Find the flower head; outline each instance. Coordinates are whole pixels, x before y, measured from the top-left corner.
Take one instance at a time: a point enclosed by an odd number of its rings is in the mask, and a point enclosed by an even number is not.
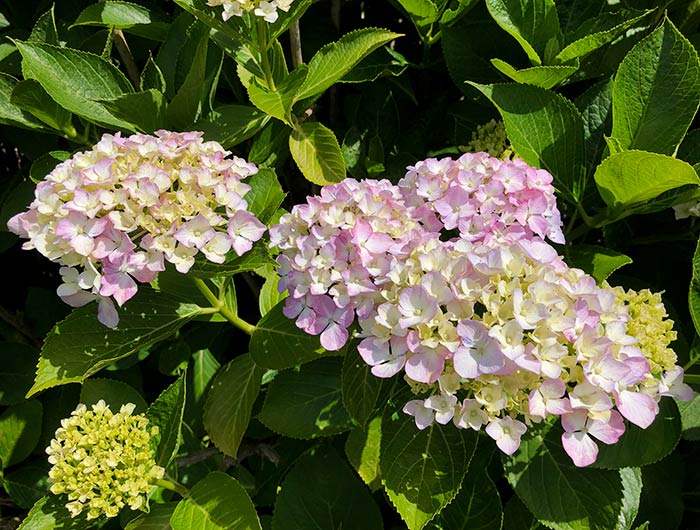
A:
[[[244,12],[251,12],[256,16],[261,18],[270,23],[274,23],[279,17],[277,10],[281,10],[285,12],[289,11],[291,5],[294,0],[273,0],[269,1],[263,0],[208,0],[207,5],[214,7],[220,6],[224,7],[221,15],[224,21],[228,20],[233,16],[241,17]]]
[[[51,491],[55,494],[66,494],[69,502],[65,505],[73,518],[85,511],[89,520],[102,516],[115,517],[122,508],[126,506],[133,510],[142,509],[146,506],[149,493],[153,486],[164,475],[164,469],[156,464],[154,459],[153,436],[157,435],[158,427],[149,427],[149,420],[142,414],[133,414],[134,404],[123,405],[118,413],[113,413],[102,399],[89,409],[83,404],[79,405],[69,418],[64,419],[46,451],[52,467],[48,474],[52,482]]]
[[[23,248],[35,248],[50,259],[64,266],[60,272],[65,281],[58,289],[59,296],[70,305],[76,307],[95,300],[99,303],[98,317],[103,324],[115,328],[119,319],[111,299],[121,306],[137,293],[138,283],[151,282],[168,261],[184,274],[192,267],[196,255],[200,252],[211,261],[221,264],[232,247],[239,255],[249,250],[266,229],[248,210],[244,197],[251,188],[241,180],[257,172],[257,167],[237,157],[227,158],[229,154],[217,142],[203,142],[199,132],[175,133],[161,130],[152,135],[137,134],[127,137],[106,134],[92,150],[78,153],[55,168],[36,188],[35,197],[28,210],[13,217],[8,224],[11,231],[28,239]]]

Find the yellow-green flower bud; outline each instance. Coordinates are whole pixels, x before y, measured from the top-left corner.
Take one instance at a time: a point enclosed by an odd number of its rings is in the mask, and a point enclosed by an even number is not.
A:
[[[133,414],[134,404],[123,405],[118,413],[113,413],[104,401],[100,400],[89,409],[83,404],[78,405],[69,418],[63,419],[47,449],[49,463],[53,465],[48,474],[52,482],[51,491],[55,494],[67,494],[68,500],[66,507],[73,518],[86,510],[88,520],[102,516],[115,517],[121,508],[128,506],[133,510],[140,509],[146,506],[148,494],[156,482],[163,477],[164,469],[155,463],[152,439],[158,432],[158,427],[148,427],[149,420],[142,414]]]
[[[638,292],[631,290],[625,292],[623,288],[618,286],[613,289],[619,302],[627,305],[630,318],[627,323],[627,333],[638,340],[637,345],[649,362],[652,374],[656,374],[673,369],[677,360],[675,352],[667,346],[677,338],[677,332],[673,330],[673,320],[669,319],[660,293],[652,293],[649,289],[644,289]]]
[[[492,120],[488,123],[478,126],[472,134],[472,140],[465,146],[461,148],[467,152],[486,152],[490,156],[502,159],[509,159],[515,154],[507,138],[505,128],[503,122]]]

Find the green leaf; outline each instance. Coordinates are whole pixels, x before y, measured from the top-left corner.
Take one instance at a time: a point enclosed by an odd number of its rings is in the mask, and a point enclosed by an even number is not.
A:
[[[12,93],[11,99],[11,103],[28,112],[49,126],[56,130],[61,131],[72,137],[76,136],[76,131],[72,124],[72,120],[71,113],[60,106],[50,97],[37,81],[33,80],[26,80],[18,83]]]
[[[577,202],[585,189],[583,141],[583,121],[578,111],[570,101],[558,94],[538,87],[514,84],[479,85],[470,83],[491,100],[500,112],[510,141],[518,155],[528,164],[545,169],[553,175],[555,185],[564,198],[572,202]]]
[[[318,122],[306,122],[295,127],[289,139],[289,148],[292,156],[307,180],[319,185],[326,185],[339,182],[345,178],[345,165],[341,149],[333,132]]]
[[[286,292],[280,293],[278,287],[280,277],[274,272],[267,276],[261,288],[259,299],[258,299],[260,314],[264,316],[274,307],[280,302],[285,299],[287,295]]]
[[[149,513],[144,513],[133,519],[126,525],[125,530],[171,530],[170,519],[178,503],[176,502],[169,502],[161,504],[151,504]]]
[[[358,83],[371,82],[385,76],[398,77],[407,69],[410,64],[402,55],[386,46],[378,49],[370,54],[338,81],[344,83]]]
[[[247,21],[241,17],[233,17],[227,21],[222,20],[220,9],[211,7],[207,5],[205,0],[174,0],[181,8],[195,16],[199,21],[207,25],[211,30],[212,39],[219,44],[219,36],[224,37],[224,42],[231,43],[236,47],[240,46],[241,41],[245,43],[254,44],[255,37],[251,27],[247,27]],[[231,50],[225,50],[227,54]]]
[[[66,151],[51,151],[36,159],[32,164],[29,171],[30,179],[35,183],[41,182],[58,164],[70,158],[71,153]]]
[[[252,249],[241,256],[237,256],[234,250],[228,253],[225,264],[218,264],[210,261],[203,257],[196,259],[195,263],[189,272],[192,276],[204,278],[208,278],[216,276],[230,276],[240,272],[253,271],[263,266],[276,264],[272,258],[271,258],[265,242],[260,241],[253,245]]]
[[[106,60],[98,56],[78,50],[30,42],[14,41],[22,56],[22,71],[26,79],[35,79],[58,104],[69,111],[97,124],[113,128],[132,130],[130,124],[115,118],[96,100],[115,98],[125,93],[132,93],[133,89],[124,74]]]
[[[173,128],[179,130],[189,130],[199,117],[202,110],[202,100],[205,94],[205,82],[207,71],[207,59],[209,38],[207,31],[195,29],[193,34],[198,36],[193,60],[182,84],[167,108],[166,115],[168,124]]]
[[[609,277],[611,274],[624,265],[632,263],[632,259],[624,254],[611,250],[607,248],[594,245],[585,245],[581,244],[567,248],[567,260],[573,266],[581,269],[588,274],[594,277],[597,283],[599,284]]]
[[[85,8],[71,27],[84,25],[93,26],[98,26],[121,29],[139,36],[159,41],[165,40],[169,24],[154,12],[142,6],[128,2],[110,0],[91,5]]]
[[[52,4],[51,8],[46,12],[41,15],[33,27],[30,36],[28,40],[36,42],[60,46],[60,39],[57,31],[54,11],[56,6]]]
[[[501,28],[518,41],[533,65],[541,65],[548,62],[546,55],[547,47],[550,41],[556,42],[556,52],[563,41],[563,36],[560,29],[557,11],[553,0],[486,0],[486,5],[491,15]]]
[[[362,427],[357,427],[350,432],[346,441],[345,450],[349,461],[363,481],[374,491],[380,486],[381,473],[380,468],[380,453],[382,433],[381,427],[382,423],[382,416],[376,416],[369,421],[365,431]]]
[[[9,405],[23,401],[26,393],[32,385],[33,379],[32,375],[38,359],[38,350],[24,343],[2,342],[0,346],[0,405]]]
[[[271,530],[326,530],[349,529],[380,530],[384,528],[378,507],[368,491],[356,477],[345,461],[338,456],[331,448],[302,456],[282,483],[275,506]]]
[[[477,4],[479,0],[458,0],[457,5],[453,2],[452,4],[454,7],[445,9],[440,19],[440,23],[444,25],[450,25],[457,21],[473,7]]]
[[[140,76],[140,86],[141,90],[146,90],[153,89],[164,94],[166,93],[166,82],[163,74],[157,63],[153,59],[149,54],[149,57]]]
[[[0,123],[33,130],[41,130],[45,128],[42,123],[34,118],[31,114],[25,111],[11,101],[11,96],[18,84],[18,82],[14,77],[0,72]]]
[[[575,467],[562,449],[560,441],[561,429],[546,427],[522,442],[519,451],[510,457],[502,457],[506,477],[518,496],[532,513],[546,526],[558,530],[627,530],[631,526],[639,501],[641,486],[641,477],[638,469],[607,470]]]
[[[199,430],[203,429],[203,420],[205,403],[207,394],[211,386],[215,376],[221,365],[208,349],[203,349],[195,352],[192,356],[192,365],[187,374],[187,397],[185,415],[188,420],[188,424],[194,429]]]
[[[511,79],[517,82],[537,86],[546,89],[552,88],[565,80],[578,70],[579,66],[577,61],[575,65],[537,66],[517,70],[509,64],[497,58],[492,58],[491,62],[498,70]]]
[[[692,401],[676,401],[681,416],[682,432],[682,437],[687,440],[695,441],[700,440],[700,394],[696,393]]]
[[[558,54],[554,60],[560,63],[564,63],[577,58],[581,58],[595,50],[611,42],[621,35],[629,28],[653,11],[622,10],[614,13],[604,13],[582,24],[573,35],[566,37],[570,41]]]
[[[39,460],[30,461],[10,472],[4,475],[2,482],[6,491],[15,503],[22,508],[28,510],[40,499],[45,495],[49,493],[49,489],[51,482],[48,476],[50,465],[45,457],[41,456]]]
[[[460,491],[452,502],[438,514],[434,521],[428,525],[428,530],[500,530],[503,522],[503,512],[500,498],[495,485],[487,473],[487,467],[494,450],[492,444],[483,442],[478,445],[471,464],[462,484]]]
[[[175,333],[180,327],[200,314],[200,308],[174,296],[156,292],[146,286],[140,286],[138,295],[121,308],[119,326],[114,329],[107,328],[96,320],[96,308],[94,304],[76,309],[64,320],[56,325],[46,339],[41,355],[34,384],[29,392],[29,396],[51,387],[72,382],[81,382],[101,369],[118,360],[129,356]]]
[[[342,393],[344,406],[354,421],[363,428],[379,404],[379,400],[385,381],[373,375],[370,368],[356,352],[356,348],[351,346],[348,353],[345,357],[342,372]]]
[[[700,335],[700,240],[699,238],[692,260],[692,277],[689,290],[688,299],[688,305],[695,329],[697,334]]]
[[[83,515],[73,519],[65,506],[65,499],[52,494],[37,501],[31,509],[17,530],[82,530],[90,528],[94,528],[94,521],[87,521]]]
[[[616,444],[612,445],[601,444],[599,454],[594,466],[605,469],[617,469],[625,467],[639,467],[655,463],[668,455],[676,446],[681,436],[681,421],[680,414],[673,399],[665,398],[659,402],[660,411],[653,423],[646,430],[629,423],[625,433]]]
[[[546,528],[538,522],[533,515],[525,506],[515,494],[505,505],[503,516],[503,530],[543,530]]]
[[[260,84],[256,78],[252,78],[250,85],[247,88],[250,100],[255,106],[267,114],[282,121],[291,127],[293,124],[291,113],[292,107],[295,101],[295,97],[305,79],[307,72],[306,66],[301,66],[287,77],[284,82],[279,85],[275,89],[271,89]]]
[[[194,123],[193,130],[203,131],[205,140],[219,142],[226,150],[254,136],[268,122],[269,117],[254,107],[243,105],[225,105],[216,108],[206,118]]]
[[[37,444],[41,435],[42,415],[42,406],[40,402],[32,399],[6,408],[0,417],[0,467],[6,468],[23,460],[29,456]]]
[[[685,162],[665,155],[635,150],[618,152],[604,160],[596,170],[594,178],[601,196],[608,206],[619,209],[629,209],[656,198],[663,193],[687,184],[700,184],[700,179],[692,166]]]
[[[335,352],[328,352],[320,346],[320,342],[318,337],[307,334],[296,326],[294,321],[286,317],[283,313],[284,300],[273,308],[258,322],[250,340],[250,352],[253,359],[258,366],[269,369],[280,370],[293,367],[317,359],[326,353],[334,356]]]
[[[403,35],[386,30],[375,28],[364,28],[347,33],[336,42],[329,43],[322,47],[310,60],[308,66],[308,73],[303,84],[296,95],[296,101],[318,96],[331,86],[342,79],[357,64],[374,50]]]
[[[288,126],[277,120],[271,120],[253,139],[248,157],[249,161],[254,163],[260,167],[269,167],[280,168],[289,156],[289,138],[291,130]]]
[[[423,34],[424,30],[437,21],[440,15],[437,7],[432,0],[397,0],[397,2],[406,12],[420,34]]]
[[[212,441],[223,453],[235,458],[251,417],[253,406],[260,390],[260,386],[263,370],[255,365],[249,354],[244,354],[231,361],[220,370],[215,378],[207,398],[204,415],[204,426]]]
[[[164,127],[166,123],[166,113],[167,103],[162,93],[154,89],[149,89],[144,91],[129,94],[125,94],[114,99],[99,101],[103,106],[116,118],[131,124],[134,129],[144,133],[151,133]]]
[[[612,121],[612,96],[613,82],[612,77],[601,81],[591,87],[575,100],[574,103],[581,114],[583,121],[586,165],[588,170],[592,172],[599,163],[606,147],[604,136],[609,133]]]
[[[179,502],[170,520],[173,530],[262,530],[253,504],[242,486],[233,478],[221,472],[214,472],[209,474],[192,488],[188,497]]]
[[[381,455],[382,480],[389,498],[410,530],[420,530],[455,498],[470,464],[476,445],[476,432],[458,429],[452,425],[434,424],[422,431],[417,428],[413,418],[399,410],[393,414],[386,414],[383,419],[382,430]]]
[[[146,411],[146,415],[152,425],[158,426],[159,431],[157,448],[155,456],[155,462],[162,467],[167,468],[177,454],[179,443],[186,399],[186,373],[182,374],[178,379],[162,392]]]
[[[642,475],[643,487],[637,521],[649,521],[651,529],[679,529],[682,521],[685,509],[683,501],[689,497],[684,494],[684,474],[686,466],[691,460],[685,460],[678,452],[674,452],[660,462],[642,468]]]
[[[244,197],[248,205],[248,210],[252,213],[262,222],[266,224],[271,221],[281,205],[286,195],[282,189],[274,170],[269,168],[260,168],[258,172],[245,181],[252,188]]]
[[[620,65],[615,80],[613,90],[613,119],[612,136],[618,140],[625,149],[636,149],[672,155],[681,141],[694,117],[700,103],[700,62],[693,46],[676,29],[667,18],[662,26],[641,41],[629,52]]]
[[[275,432],[294,438],[310,439],[322,436],[331,436],[349,430],[351,426],[350,419],[342,404],[340,385],[340,371],[343,360],[335,358],[325,358],[306,364],[298,369],[279,373],[269,386],[264,404],[258,418],[262,423]]]
[[[147,408],[147,404],[141,395],[133,388],[127,384],[118,380],[98,378],[91,378],[84,382],[81,389],[80,402],[89,407],[103,399],[113,412],[118,412],[122,405],[129,403],[136,405],[134,412],[138,414],[145,412]]]

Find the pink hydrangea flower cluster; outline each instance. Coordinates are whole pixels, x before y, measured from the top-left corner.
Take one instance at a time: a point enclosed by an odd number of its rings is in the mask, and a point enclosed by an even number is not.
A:
[[[628,330],[629,308],[611,289],[597,286],[594,279],[577,269],[568,267],[544,238],[564,242],[550,174],[517,161],[503,161],[478,152],[453,159],[419,161],[396,186],[383,182],[347,180],[323,189],[321,194],[296,207],[271,229],[271,243],[282,251],[278,258],[281,289],[289,291],[284,313],[309,334],[320,335],[322,346],[335,351],[348,341],[348,328],[358,318],[359,353],[377,377],[391,377],[401,372],[412,387],[431,396],[410,401],[404,409],[422,430],[432,424],[453,422],[458,428],[484,429],[504,453],[513,454],[529,425],[558,415],[564,428],[563,446],[576,465],[585,466],[596,460],[598,448],[594,438],[608,444],[615,443],[626,429],[623,418],[644,428],[651,424],[658,412],[657,402],[663,394],[692,399],[692,390],[682,383],[682,369],[676,366],[654,375],[637,339]]]
[[[99,302],[98,319],[108,327],[116,327],[119,318],[111,298],[120,306],[137,294],[137,284],[153,281],[159,271],[164,270],[164,261],[172,262],[180,273],[189,272],[199,251],[211,262],[222,263],[231,248],[239,255],[246,253],[265,231],[265,226],[248,210],[244,196],[251,188],[241,180],[257,172],[257,167],[238,157],[226,158],[230,153],[215,142],[204,142],[200,132],[175,133],[161,130],[152,135],[138,134],[127,137],[105,134],[92,150],[78,153],[58,166],[36,187],[35,198],[28,210],[11,218],[7,226],[16,234],[28,240],[22,248],[35,249],[51,260],[64,266],[60,270],[63,282],[57,290],[60,297],[71,306],[78,307],[95,300]]]

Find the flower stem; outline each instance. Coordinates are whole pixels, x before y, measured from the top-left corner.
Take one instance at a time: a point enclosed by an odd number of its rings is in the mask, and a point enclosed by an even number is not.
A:
[[[700,374],[684,374],[683,379],[685,383],[692,384],[696,384],[700,383]]]
[[[169,479],[159,479],[156,483],[157,486],[176,492],[184,498],[189,496],[189,490],[184,486],[173,480]]]
[[[275,90],[276,88],[272,74],[267,53],[268,49],[268,43],[266,37],[266,28],[264,20],[258,17],[257,24],[257,29],[258,45],[261,57],[261,65],[269,89]]]
[[[233,325],[247,334],[250,335],[255,331],[256,327],[242,319],[238,316],[236,312],[227,307],[222,298],[217,297],[209,288],[205,282],[199,278],[192,278],[195,284],[208,301],[212,304],[212,308],[220,314]]]

